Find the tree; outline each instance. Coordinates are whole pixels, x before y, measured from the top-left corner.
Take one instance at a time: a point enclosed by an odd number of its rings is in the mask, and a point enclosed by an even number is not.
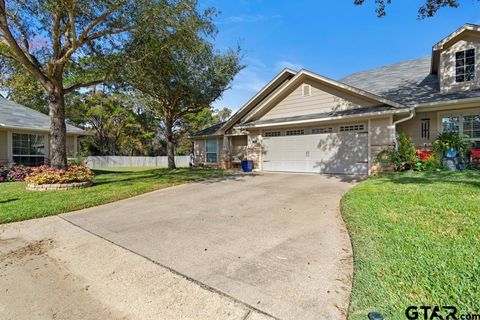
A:
[[[457,0],[425,0],[425,4],[421,6],[418,10],[418,18],[421,19],[434,16],[438,10],[444,7],[448,7],[455,8],[459,7],[461,1]],[[376,12],[378,17],[382,17],[386,15],[386,6],[391,4],[391,0],[375,0],[377,7]],[[354,0],[354,5],[362,5],[366,0]]]
[[[224,54],[215,51],[212,44],[209,40],[213,38],[216,31],[211,19],[214,11],[210,9],[205,12],[196,12],[196,1],[191,1],[192,5],[190,14],[176,28],[166,31],[152,26],[144,32],[134,34],[127,54],[137,57],[136,62],[125,66],[122,74],[123,80],[142,93],[149,99],[148,108],[162,120],[163,126],[163,134],[167,144],[168,168],[175,168],[174,156],[175,152],[175,137],[174,130],[185,116],[197,113],[219,98],[228,87],[236,74],[241,70],[239,50],[230,50]]]
[[[123,92],[106,88],[109,90],[95,90],[90,93],[76,95],[71,100],[67,108],[67,114],[73,123],[88,130],[91,134],[82,140],[82,148],[91,155],[154,155],[161,144],[158,140],[158,136],[157,132],[158,124],[149,114],[135,105],[135,98]]]
[[[116,62],[123,58],[122,52],[131,32],[152,21],[160,28],[169,28],[174,22],[174,18],[167,20],[177,14],[177,2],[154,0],[98,0],[94,2],[87,0],[0,0],[0,54],[3,59],[15,61],[29,72],[43,88],[47,99],[51,126],[50,151],[50,160],[52,167],[63,168],[67,166],[66,148],[65,95],[78,89],[103,82],[108,76]]]
[[[189,155],[192,151],[192,142],[187,138],[193,133],[227,120],[232,115],[232,110],[226,107],[219,109],[214,109],[210,107],[207,107],[196,113],[187,115],[182,118],[182,120],[177,123],[177,131],[175,135],[176,147],[176,153],[179,155]]]
[[[24,70],[24,68],[13,61],[6,60],[0,67],[0,90],[6,93],[5,98],[10,99],[18,103],[29,107],[45,114],[48,114],[47,100],[46,97],[45,92],[32,75]]]

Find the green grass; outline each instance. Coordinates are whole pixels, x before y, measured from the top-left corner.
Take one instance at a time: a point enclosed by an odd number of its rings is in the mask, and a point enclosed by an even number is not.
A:
[[[115,169],[95,170],[97,175],[94,180],[94,186],[84,189],[61,191],[35,192],[25,190],[26,183],[0,183],[0,223],[5,223],[53,215],[103,204],[130,197],[158,189],[179,184],[216,178],[229,175],[222,170],[208,169],[178,169],[174,170],[158,169],[119,168]]]
[[[458,307],[460,312],[479,312],[480,290],[480,174],[476,172],[444,172],[440,173],[409,173],[372,177],[361,183],[346,194],[342,201],[342,213],[350,233],[354,250],[355,272],[349,319],[367,319],[367,313],[371,311],[379,311],[388,319],[405,319],[405,308],[411,305],[452,305]]]

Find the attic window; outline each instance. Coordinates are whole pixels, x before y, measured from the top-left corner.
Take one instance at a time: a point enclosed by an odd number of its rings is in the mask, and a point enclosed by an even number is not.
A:
[[[455,56],[456,60],[455,63],[456,68],[455,71],[455,81],[458,83],[471,81],[475,80],[475,49],[470,49],[462,51],[456,52]]]
[[[302,85],[302,95],[303,97],[308,96],[312,95],[311,94],[311,86],[307,84],[303,84],[305,85]]]

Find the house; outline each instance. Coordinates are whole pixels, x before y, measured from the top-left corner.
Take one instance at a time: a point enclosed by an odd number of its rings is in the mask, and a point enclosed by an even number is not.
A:
[[[29,166],[42,164],[48,161],[48,157],[50,122],[48,116],[34,110],[0,97],[0,165],[15,163]],[[87,134],[83,130],[68,124],[67,125],[67,154],[74,155],[78,153],[78,137]]]
[[[440,132],[455,131],[468,136],[480,149],[480,29],[480,25],[466,24],[433,46],[431,57],[384,66],[373,70],[356,73],[339,80],[334,80],[307,70],[296,71],[285,69],[264,87],[227,121],[192,135],[196,165],[231,167],[243,159],[253,160],[256,169],[268,171],[312,172],[338,174],[370,174],[379,169],[376,160],[378,152],[394,146],[397,135],[402,132],[412,137],[417,148],[429,149]]]

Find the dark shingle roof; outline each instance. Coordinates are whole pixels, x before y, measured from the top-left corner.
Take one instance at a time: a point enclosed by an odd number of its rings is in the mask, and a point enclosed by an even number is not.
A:
[[[431,60],[429,57],[397,63],[362,72],[358,72],[339,80],[341,82],[378,95],[391,100],[407,105],[421,104],[435,102],[448,101],[469,98],[480,97],[480,90],[471,90],[449,93],[440,93],[438,77],[434,74],[430,74]]]
[[[191,137],[197,137],[204,136],[213,135],[227,122],[222,122],[215,124],[216,125],[204,129],[191,134]]]
[[[354,116],[378,112],[393,111],[400,111],[397,107],[386,105],[380,105],[382,106],[363,107],[346,110],[321,113],[312,114],[297,116],[278,118],[264,120],[260,120],[249,122],[243,125],[247,127],[250,126],[268,124],[275,124],[280,123],[297,121],[318,119],[319,120],[328,118],[343,117]],[[409,109],[404,109],[405,112]]]
[[[50,121],[48,116],[37,111],[26,107],[1,97],[0,98],[0,128],[20,129],[50,132]],[[81,129],[68,124],[67,125],[67,133],[83,135],[87,133]]]

